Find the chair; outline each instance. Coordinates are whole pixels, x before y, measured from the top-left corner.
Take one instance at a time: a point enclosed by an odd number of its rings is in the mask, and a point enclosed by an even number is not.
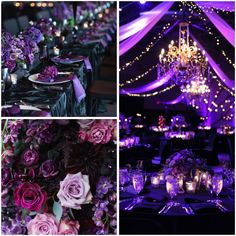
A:
[[[44,18],[49,19],[50,17],[50,16],[49,12],[45,10],[46,11],[41,11],[36,14],[37,21],[38,20]]]
[[[116,101],[116,84],[115,82],[111,82],[100,80],[93,80],[90,85],[87,92],[88,92],[88,105],[87,109],[89,117],[90,116],[96,116],[98,108],[98,102],[103,99],[106,100]]]
[[[14,35],[16,35],[19,31],[19,29],[16,19],[12,18],[13,19],[10,19],[3,21],[3,28],[8,32]]]
[[[29,25],[29,21],[27,16],[21,16],[17,18],[17,20],[20,30],[25,30]]]

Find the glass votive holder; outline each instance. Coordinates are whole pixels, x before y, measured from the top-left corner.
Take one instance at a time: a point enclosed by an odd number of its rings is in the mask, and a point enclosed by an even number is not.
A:
[[[155,174],[151,176],[151,185],[155,188],[157,188],[159,186],[160,182],[160,176],[156,174]]]
[[[206,181],[207,183],[209,173],[207,172],[203,172],[201,175],[201,183],[204,185],[206,185]]]
[[[60,52],[60,49],[54,46],[53,49],[53,53],[55,56],[59,56]]]
[[[178,193],[179,192],[180,193],[184,193],[183,185],[184,181],[184,176],[181,174],[180,173],[177,177],[177,181],[179,189]]]
[[[163,172],[162,172],[158,174],[160,182],[160,183],[164,183],[165,181],[165,177]]]
[[[17,75],[18,74],[14,73],[10,75],[10,78],[13,86],[17,84]]]
[[[185,183],[186,188],[186,192],[189,193],[194,194],[196,190],[196,187],[197,185],[195,181],[189,181]]]

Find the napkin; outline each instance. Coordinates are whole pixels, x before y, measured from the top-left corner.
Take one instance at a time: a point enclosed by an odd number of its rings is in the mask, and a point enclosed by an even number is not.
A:
[[[86,95],[85,91],[78,78],[75,74],[72,74],[70,77],[71,82],[72,80],[74,92],[77,102],[80,103],[82,99],[83,99],[87,96]]]

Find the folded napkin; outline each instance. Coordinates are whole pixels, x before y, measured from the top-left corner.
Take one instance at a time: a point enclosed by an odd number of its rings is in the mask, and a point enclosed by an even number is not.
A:
[[[75,74],[71,74],[69,79],[72,81],[73,85],[74,92],[77,102],[80,103],[82,99],[83,99],[87,96],[86,95],[85,91],[78,78]]]

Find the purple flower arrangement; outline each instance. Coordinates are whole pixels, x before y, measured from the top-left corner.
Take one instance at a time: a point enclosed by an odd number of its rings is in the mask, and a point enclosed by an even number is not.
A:
[[[179,152],[177,152],[172,155],[167,159],[166,158],[166,162],[164,166],[164,174],[165,176],[169,175],[178,176],[178,174],[183,174],[186,178],[191,177],[191,173],[193,170],[200,169],[204,168],[204,161],[201,159],[196,157],[190,150],[186,149]]]
[[[41,74],[39,74],[38,79],[38,80],[43,81],[48,81],[53,82],[58,74],[58,71],[56,67],[54,66],[49,66],[47,67],[43,70]]]
[[[40,19],[36,24],[35,27],[40,30],[40,31],[43,35],[45,40],[49,39],[55,36],[57,31],[57,29],[56,27],[53,23],[52,19],[49,19],[44,18]]]
[[[116,122],[112,120],[69,120],[65,122],[54,120],[4,120],[2,124],[2,181],[2,234],[23,234],[60,235],[69,234],[73,235],[82,234],[116,234],[116,173],[115,169],[116,159],[116,146],[114,141],[116,137]],[[87,139],[80,139],[82,130]]]
[[[22,32],[17,36],[14,36],[7,32],[3,31],[2,33],[2,37],[1,41],[2,45],[2,51],[1,58],[2,62],[10,71],[11,72],[18,67],[17,66],[17,65],[21,66],[24,64],[28,64],[32,65],[34,60],[34,55],[38,52],[38,48],[37,44],[42,40],[42,35],[40,31],[34,27],[31,27]]]
[[[53,9],[53,14],[54,18],[58,21],[62,21],[66,19],[68,19],[72,17],[73,17],[73,13],[72,9],[71,9],[69,4],[67,4],[64,2],[57,2],[56,4],[55,2],[55,7]]]

